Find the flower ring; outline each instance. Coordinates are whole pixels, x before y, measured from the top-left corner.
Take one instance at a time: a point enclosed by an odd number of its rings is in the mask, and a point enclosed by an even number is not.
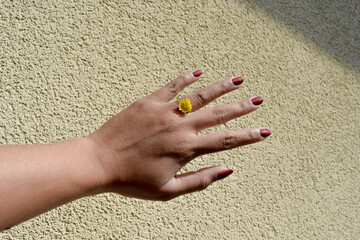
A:
[[[184,99],[181,99],[179,102],[179,110],[183,112],[184,113],[189,113],[191,110],[192,109],[191,102],[188,98]]]

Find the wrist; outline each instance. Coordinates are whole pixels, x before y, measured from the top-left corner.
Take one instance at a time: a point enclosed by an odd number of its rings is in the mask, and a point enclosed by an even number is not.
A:
[[[101,193],[103,193],[105,188],[107,184],[107,177],[104,170],[103,166],[99,160],[99,155],[98,146],[95,142],[90,139],[86,137],[80,137],[68,140],[69,141],[73,141],[78,146],[76,149],[80,154],[77,162],[75,167],[80,171],[77,172],[82,172],[81,175],[85,176],[81,181],[80,179],[82,185],[84,185],[84,195],[87,196],[95,195]]]

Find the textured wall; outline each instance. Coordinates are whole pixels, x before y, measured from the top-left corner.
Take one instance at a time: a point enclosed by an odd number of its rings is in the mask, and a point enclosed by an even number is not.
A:
[[[183,72],[201,68],[205,71],[200,81],[187,88],[185,93],[231,75],[240,75],[246,78],[242,88],[219,99],[210,105],[230,102],[251,96],[264,96],[265,102],[258,111],[208,131],[262,126],[270,128],[274,134],[264,142],[234,150],[201,157],[189,164],[184,171],[193,170],[210,165],[225,165],[235,170],[233,175],[201,192],[183,196],[165,203],[136,200],[110,194],[101,195],[72,202],[17,226],[0,234],[0,239],[295,239],[354,239],[360,235],[360,157],[359,134],[360,118],[359,1],[276,1],[219,1],[215,0],[189,1],[73,1],[33,1],[25,3],[18,1],[0,1],[0,144],[39,143],[50,142],[88,134],[96,129],[107,119],[137,99],[157,89]]]

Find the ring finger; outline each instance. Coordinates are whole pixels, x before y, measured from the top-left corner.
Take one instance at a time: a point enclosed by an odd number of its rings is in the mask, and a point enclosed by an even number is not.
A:
[[[271,132],[269,129],[253,128],[237,130],[232,130],[202,135],[198,136],[195,145],[196,152],[200,155],[212,153],[231,149],[245,145],[250,144],[264,140],[266,137],[270,136]]]

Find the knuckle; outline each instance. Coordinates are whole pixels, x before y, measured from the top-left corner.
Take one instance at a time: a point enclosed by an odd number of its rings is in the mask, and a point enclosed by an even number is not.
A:
[[[204,190],[209,186],[211,182],[208,178],[202,177],[200,177],[199,180],[197,190],[200,191]],[[200,174],[199,172],[198,174]]]
[[[240,101],[239,103],[238,101],[239,110],[241,113],[245,113],[247,112],[249,108],[248,103],[247,105],[245,101]]]
[[[236,138],[233,132],[232,132],[229,131],[224,133],[224,136],[222,140],[222,145],[223,149],[228,149],[236,147]]]
[[[195,96],[196,101],[201,105],[203,105],[207,103],[207,98],[206,94],[202,91],[200,91],[196,93]]]
[[[163,126],[165,126],[166,131],[171,132],[172,132],[176,131],[179,127],[179,122],[173,119],[168,119],[165,121],[164,122]]]
[[[181,141],[183,142],[178,143],[176,147],[175,148],[175,153],[179,154],[177,155],[185,156],[185,157],[189,155],[193,152],[192,149],[190,142],[185,141]]]
[[[227,80],[225,81],[221,81],[219,85],[220,85],[220,89],[222,94],[223,94],[229,91],[229,85]]]
[[[180,75],[177,80],[177,83],[178,81],[180,85],[186,85],[186,84],[188,80],[188,77],[187,79],[186,74],[182,74],[184,75]]]
[[[188,80],[185,74],[178,76],[174,81],[173,81],[168,84],[167,87],[168,91],[173,95],[177,95],[177,94],[180,90],[181,86],[183,86],[187,85]]]
[[[176,95],[178,91],[177,89],[178,89],[176,82],[175,84],[175,82],[171,82],[170,84],[169,82],[168,88],[167,86],[169,92],[171,93],[169,94]]]
[[[258,132],[251,130],[253,129],[248,129],[247,132],[248,137],[251,142],[255,141],[259,139],[259,134],[256,133]]]
[[[195,151],[191,143],[187,141],[184,141],[179,143],[174,146],[172,150],[172,154],[177,158],[179,162],[187,162],[190,160],[188,159],[193,159],[195,155]]]
[[[214,117],[215,115],[215,119],[218,124],[223,123],[224,123],[226,119],[225,118],[225,110],[223,106],[216,106],[215,108],[214,106],[213,113]]]
[[[147,104],[147,101],[143,98],[140,99],[134,102],[134,106],[138,109],[145,109]]]

